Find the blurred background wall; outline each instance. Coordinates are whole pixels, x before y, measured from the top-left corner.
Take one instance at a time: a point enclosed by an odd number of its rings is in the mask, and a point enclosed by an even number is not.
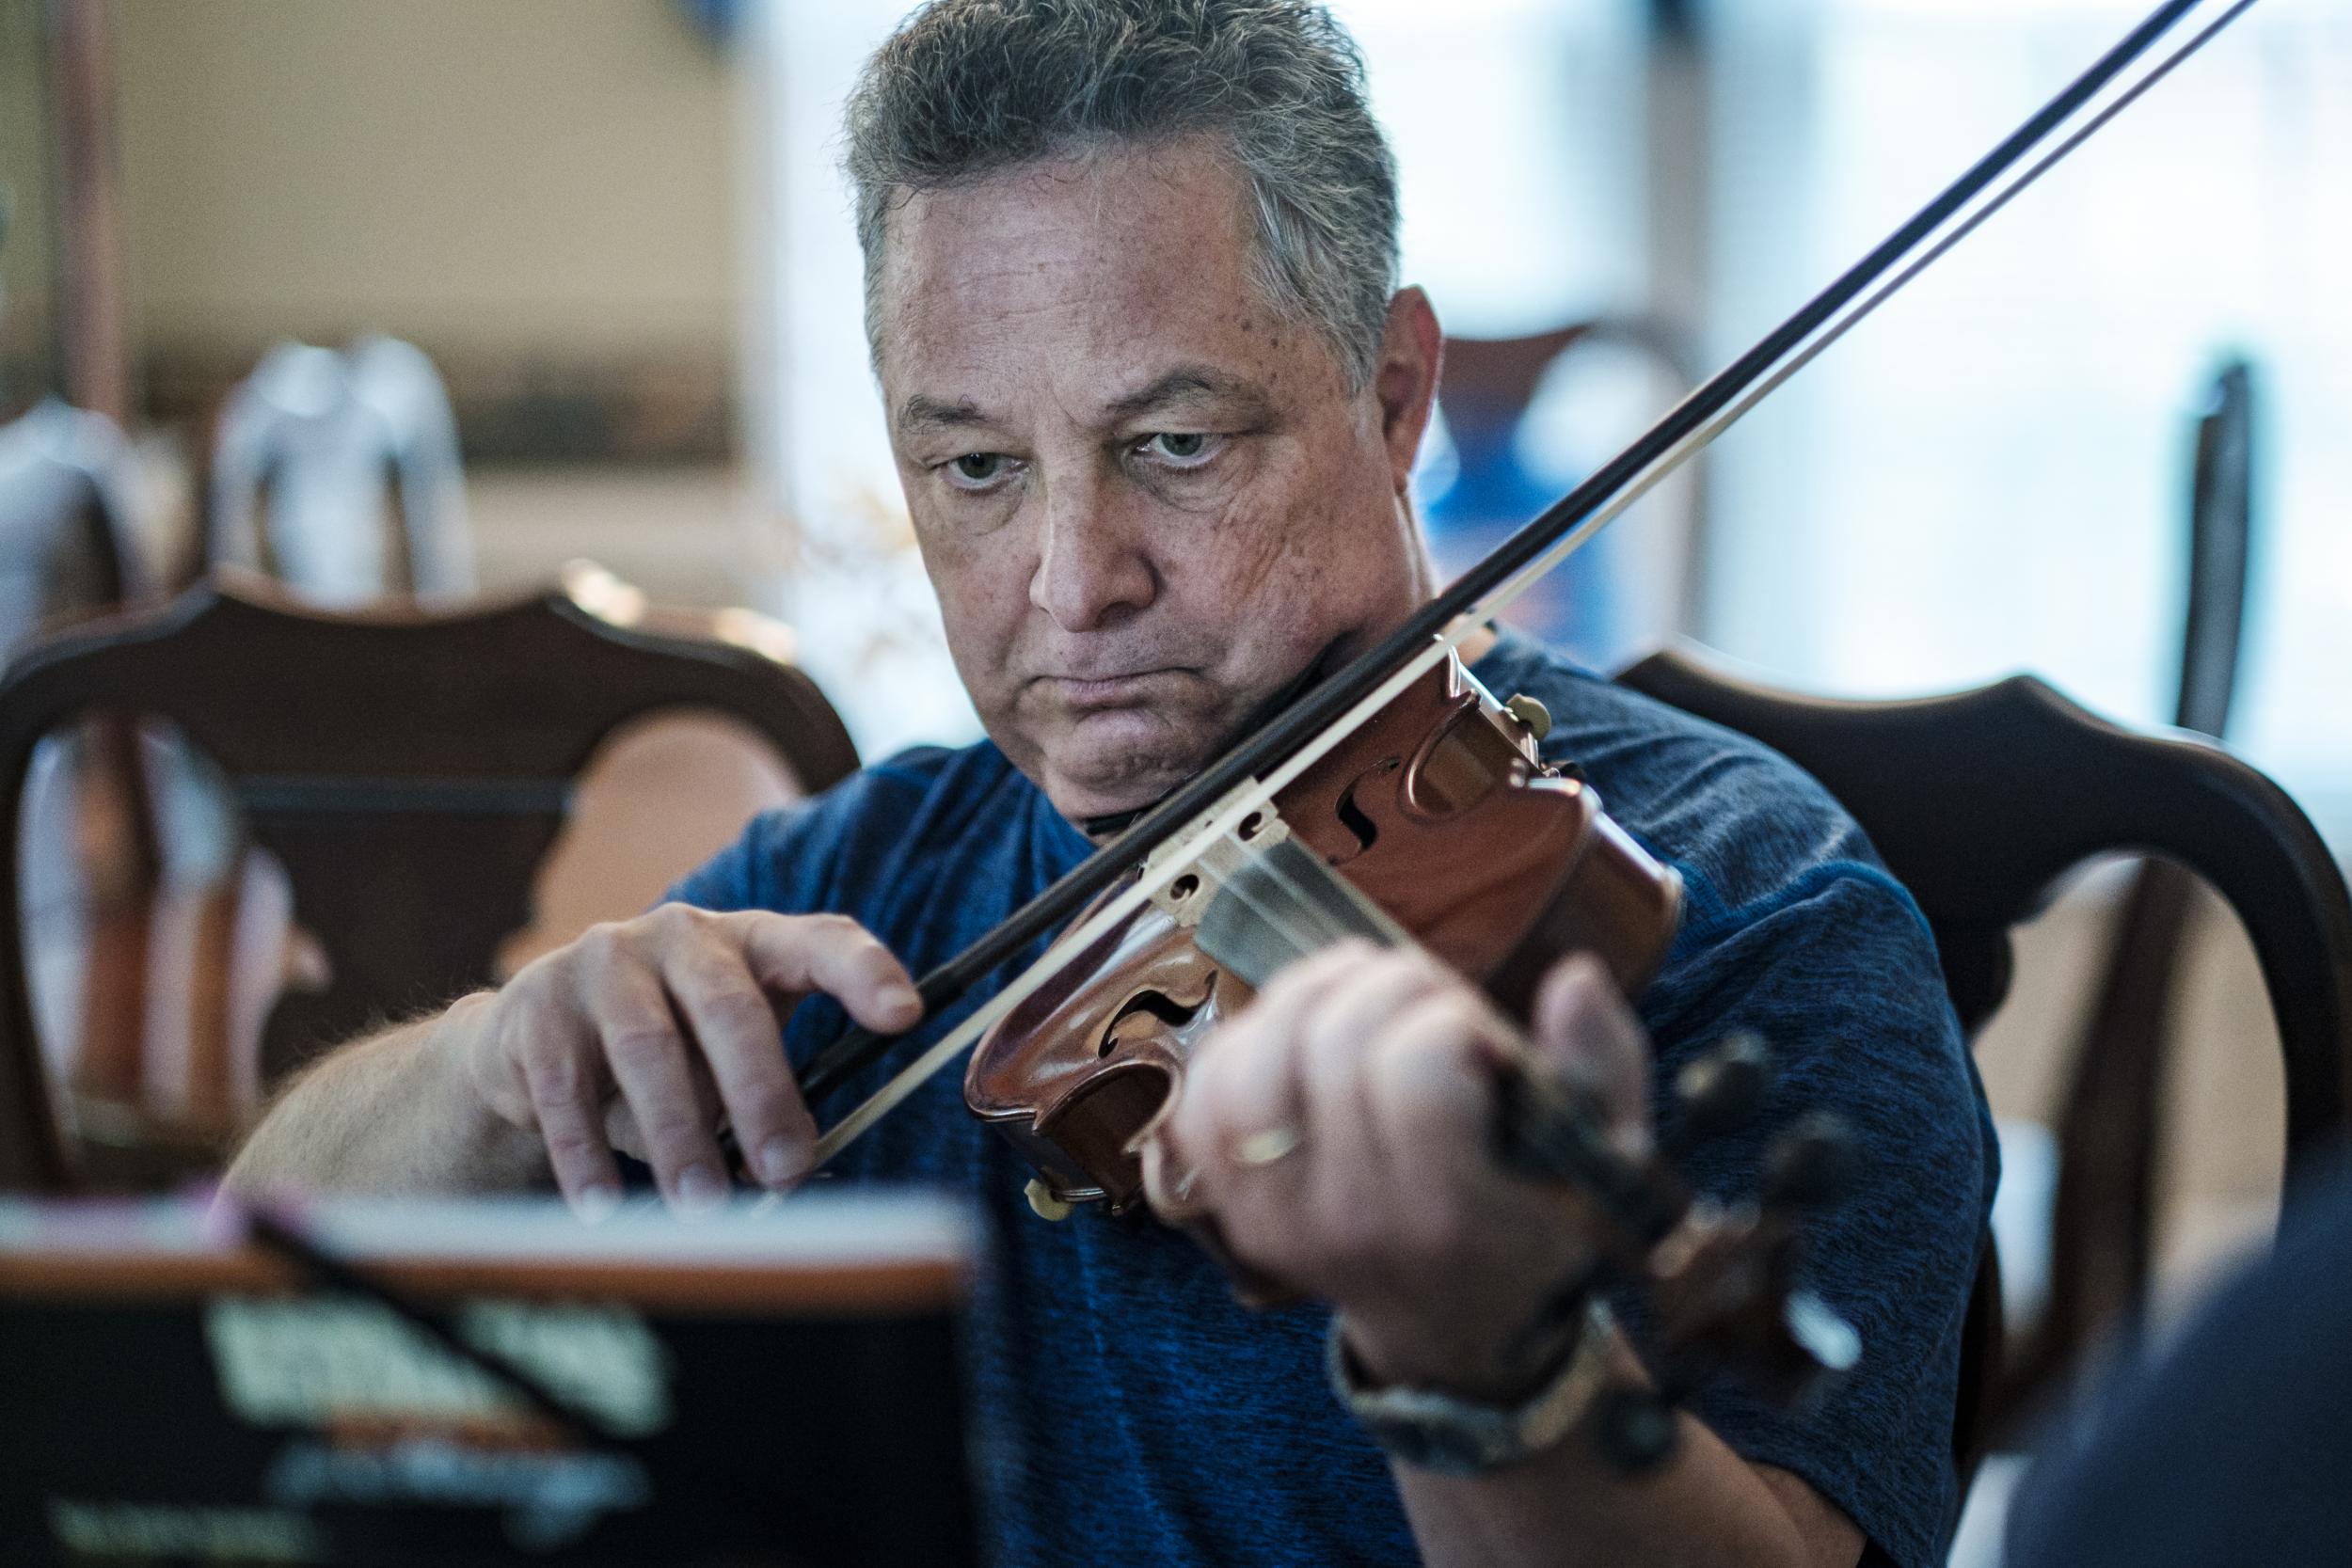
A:
[[[286,336],[338,342],[363,329],[391,330],[426,349],[453,388],[470,457],[495,461],[572,455],[606,460],[725,461],[735,448],[733,370],[740,310],[734,128],[738,75],[723,54],[675,8],[635,0],[401,0],[389,5],[320,5],[286,0],[215,5],[131,0],[115,13],[119,130],[135,340],[151,408],[174,414],[248,368],[256,346]]]
[[[907,9],[901,0],[524,0],[317,6],[297,0],[112,0],[113,85],[127,350],[139,412],[200,471],[209,415],[270,342],[388,332],[420,344],[448,382],[469,467],[483,580],[512,585],[583,552],[675,597],[754,601],[813,624],[813,652],[869,746],[970,731],[949,691],[882,445],[855,310],[855,257],[834,161],[838,103],[858,61]],[[2324,673],[2352,661],[2352,562],[2330,499],[2352,486],[2344,442],[2352,305],[2331,280],[2344,246],[2352,133],[2329,82],[2352,67],[2346,18],[2314,0],[2274,0],[1719,447],[1704,499],[1669,495],[1625,521],[1566,634],[1600,663],[1688,630],[1801,685],[1880,693],[1963,684],[2027,665],[2119,717],[2161,717],[2181,583],[2177,514],[2185,409],[2221,354],[2251,352],[2273,392],[2265,472],[2276,530],[2258,563],[2243,739],[2340,837],[2352,835],[2352,732]],[[1936,0],[1341,0],[1401,157],[1407,277],[1430,287],[1453,333],[1495,340],[1612,315],[1662,325],[1692,374],[1728,358],[2085,59],[2137,8],[2119,0],[1966,6]],[[1422,484],[1447,559],[1457,562],[1615,447],[1677,390],[1655,359],[1565,356],[1514,436],[1517,490],[1462,523],[1449,427],[1432,439]],[[41,168],[14,168],[18,236],[0,252],[13,303],[0,313],[0,385],[17,398],[47,373],[42,282],[26,264],[52,245]],[[9,147],[38,147],[38,77],[0,96]],[[8,0],[0,16],[20,71],[41,0]]]
[[[491,588],[541,581],[561,560],[592,555],[663,596],[719,605],[745,598],[762,548],[740,485],[744,244],[740,141],[745,71],[693,10],[660,0],[403,0],[380,7],[283,0],[120,0],[109,7],[129,361],[138,410],[173,442],[183,471],[201,470],[210,421],[224,394],[274,341],[342,344],[367,331],[388,332],[421,346],[448,383],[469,467],[479,574]],[[0,317],[0,349],[25,381],[43,312],[31,298]],[[49,247],[42,202],[32,199],[8,256],[18,265]],[[29,69],[24,91],[6,94],[0,112],[34,119],[40,99]],[[4,25],[29,41],[40,5],[12,0]]]

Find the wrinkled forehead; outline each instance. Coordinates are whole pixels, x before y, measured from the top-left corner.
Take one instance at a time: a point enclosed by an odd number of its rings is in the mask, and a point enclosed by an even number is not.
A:
[[[886,386],[909,376],[987,370],[995,374],[1025,352],[1099,359],[1166,354],[1194,358],[1238,350],[1254,357],[1312,342],[1270,306],[1261,281],[1246,185],[1211,138],[1190,138],[1150,147],[1094,151],[1026,164],[941,188],[915,192],[894,203],[882,232],[872,317],[876,362]]]

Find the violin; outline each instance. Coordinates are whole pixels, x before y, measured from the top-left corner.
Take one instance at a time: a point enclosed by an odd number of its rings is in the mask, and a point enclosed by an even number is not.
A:
[[[1042,1210],[1098,1200],[1124,1212],[1142,1197],[1136,1141],[1179,1083],[1189,1053],[1284,961],[1344,934],[1412,941],[1485,987],[1508,1016],[1524,1022],[1542,976],[1566,952],[1597,954],[1621,990],[1636,994],[1659,967],[1680,922],[1680,877],[1647,855],[1602,813],[1594,790],[1542,761],[1536,748],[1550,720],[1532,698],[1500,704],[1450,656],[1234,828],[1232,855],[1201,857],[999,1022],[976,1047],[964,1089],[971,1111],[999,1128],[1041,1174],[1031,1202]],[[1290,937],[1271,958],[1233,930],[1250,909],[1232,874],[1261,863],[1287,871],[1288,880],[1259,898],[1253,937]],[[1291,855],[1266,863],[1266,853],[1287,843]],[[1359,897],[1333,896],[1331,877]]]
[[[2169,0],[1846,273],[1371,650],[1323,679],[968,950],[918,982],[928,1016],[1054,931],[1047,952],[818,1139],[819,1164],[968,1049],[967,1104],[1004,1133],[1036,1171],[1030,1201],[1050,1218],[1086,1202],[1127,1212],[1142,1198],[1136,1142],[1180,1084],[1190,1052],[1283,963],[1343,936],[1420,944],[1486,988],[1505,1016],[1524,1018],[1536,979],[1566,954],[1594,953],[1631,996],[1661,964],[1680,919],[1679,881],[1608,819],[1588,785],[1537,752],[1549,717],[1527,700],[1499,702],[1466,673],[1455,649],[1516,597],[2244,11],[2239,0],[2166,55],[2126,76],[2201,0]],[[1660,1157],[1637,1164],[1607,1146],[1596,1109],[1571,1087],[1506,1064],[1497,1076],[1492,1152],[1509,1170],[1578,1186],[1605,1217],[1600,1286],[1642,1290],[1659,1323],[1655,1390],[1618,1390],[1605,1407],[1603,1448],[1631,1464],[1656,1458],[1674,1427],[1663,1409],[1710,1366],[1734,1365],[1788,1397],[1853,1360],[1853,1332],[1794,1287],[1795,1210],[1834,1191],[1853,1152],[1833,1125],[1804,1119],[1768,1152],[1762,1203],[1695,1201],[1672,1174],[1673,1155],[1755,1113],[1768,1070],[1756,1041],[1728,1040],[1684,1072]],[[854,1028],[817,1055],[801,1082],[813,1103],[887,1049],[889,1041]]]
[[[1125,1213],[1144,1199],[1138,1146],[1180,1083],[1191,1051],[1278,970],[1343,937],[1418,944],[1477,980],[1512,1021],[1525,1022],[1541,978],[1564,953],[1596,955],[1623,991],[1636,994],[1658,969],[1681,923],[1681,882],[1603,814],[1593,789],[1539,755],[1549,715],[1529,697],[1500,703],[1450,657],[1236,828],[1229,852],[1205,854],[984,1035],[967,1067],[966,1104],[1002,1132],[1038,1172],[1026,1195],[1040,1217],[1058,1221],[1086,1202]],[[1599,1450],[1629,1472],[1661,1461],[1676,1439],[1670,1407],[1716,1364],[1734,1361],[1778,1397],[1791,1401],[1855,1362],[1860,1339],[1823,1302],[1797,1289],[1795,1209],[1833,1195],[1852,1162],[1850,1139],[1831,1117],[1814,1117],[1772,1148],[1762,1204],[1725,1207],[1696,1202],[1664,1160],[1634,1163],[1610,1146],[1597,1102],[1513,1061],[1497,1073],[1491,1146],[1502,1167],[1530,1180],[1571,1183],[1596,1199],[1609,1225],[1596,1270],[1562,1287],[1564,1303],[1592,1289],[1640,1285],[1658,1307],[1651,1386],[1609,1388],[1592,1417]],[[1677,1083],[1667,1145],[1678,1156],[1699,1135],[1739,1128],[1761,1108],[1769,1077],[1761,1042],[1741,1035],[1704,1055]],[[1262,1307],[1291,1299],[1288,1291],[1234,1260],[1209,1222],[1183,1225],[1227,1271],[1241,1299]]]

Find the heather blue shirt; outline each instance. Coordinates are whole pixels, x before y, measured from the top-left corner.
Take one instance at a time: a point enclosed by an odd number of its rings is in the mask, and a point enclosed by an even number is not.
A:
[[[1497,695],[1534,694],[1556,717],[1544,752],[1581,768],[1615,820],[1686,879],[1685,922],[1661,974],[1637,1004],[1657,1045],[1659,1079],[1729,1029],[1754,1028],[1772,1046],[1781,1070],[1775,1105],[1835,1108],[1862,1132],[1869,1162],[1854,1191],[1810,1222],[1806,1280],[1859,1327],[1866,1350],[1858,1370],[1819,1408],[1790,1414],[1726,1385],[1703,1390],[1694,1408],[1737,1451],[1800,1474],[1858,1523],[1874,1544],[1865,1561],[1922,1568],[1940,1560],[1957,1501],[1949,1451],[1962,1320],[1994,1176],[1991,1123],[1922,917],[1849,818],[1809,777],[1756,744],[1581,673],[1523,640],[1507,639],[1474,668]],[[1327,1390],[1321,1309],[1251,1313],[1233,1305],[1220,1272],[1188,1242],[1147,1221],[1086,1212],[1060,1225],[1036,1219],[1021,1196],[1029,1173],[999,1135],[964,1112],[960,1071],[943,1072],[841,1157],[844,1175],[936,1182],[973,1196],[992,1216],[1001,1243],[995,1283],[976,1312],[975,1390],[981,1427],[1005,1440],[993,1518],[1000,1564],[1399,1565],[1419,1560],[1388,1465]],[[676,896],[709,908],[847,911],[919,973],[944,961],[1087,855],[1089,845],[991,743],[911,751],[865,770],[818,798],[755,819],[737,844],[678,886]],[[1685,1174],[1717,1194],[1751,1189],[1761,1135],[1708,1148]],[[785,1034],[797,1063],[844,1027],[835,1005],[803,1006]],[[929,1039],[1001,986],[1007,970],[926,1026]],[[859,1098],[888,1073],[884,1064],[850,1086]]]

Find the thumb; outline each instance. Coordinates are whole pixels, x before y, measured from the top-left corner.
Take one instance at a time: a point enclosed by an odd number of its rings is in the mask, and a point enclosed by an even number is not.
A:
[[[1650,1144],[1648,1103],[1650,1052],[1646,1033],[1599,960],[1590,954],[1572,954],[1554,966],[1541,988],[1534,1012],[1532,1037],[1534,1065],[1598,1100],[1605,1110],[1612,1141],[1629,1157],[1646,1153]]]

